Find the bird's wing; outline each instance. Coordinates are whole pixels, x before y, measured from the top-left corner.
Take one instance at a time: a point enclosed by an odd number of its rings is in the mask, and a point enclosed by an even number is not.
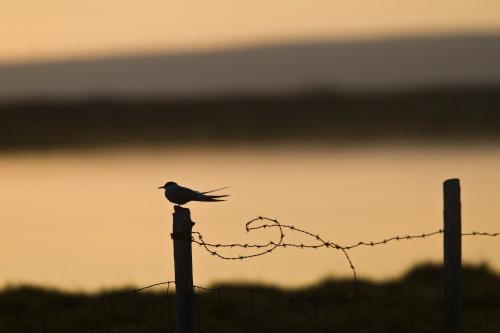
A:
[[[227,189],[230,187],[223,187],[221,188],[220,188],[208,191],[203,192],[199,192],[202,194],[206,194],[211,193],[225,189]]]
[[[177,198],[178,196],[179,201],[183,201],[187,202],[193,200],[197,200],[200,194],[200,192],[191,189],[186,187],[180,186],[178,186],[178,188],[176,192]]]

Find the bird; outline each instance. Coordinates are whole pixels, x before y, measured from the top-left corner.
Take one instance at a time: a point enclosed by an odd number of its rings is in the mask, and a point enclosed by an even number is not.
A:
[[[202,192],[193,190],[186,187],[181,186],[176,183],[172,181],[168,181],[165,185],[157,188],[166,190],[164,193],[167,200],[171,202],[180,206],[192,201],[210,202],[214,202],[225,201],[225,199],[220,199],[226,197],[230,195],[208,195],[206,194],[214,192],[225,189],[229,187],[218,188],[218,189]]]

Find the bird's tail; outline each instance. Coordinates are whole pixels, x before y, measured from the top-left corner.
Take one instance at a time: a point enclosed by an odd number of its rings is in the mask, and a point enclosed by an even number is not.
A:
[[[226,197],[230,195],[207,195],[201,194],[197,199],[197,201],[212,202],[223,201],[227,201],[224,199],[220,199]]]
[[[223,187],[221,188],[220,188],[208,191],[202,192],[200,193],[205,194],[211,193],[225,189],[227,189],[230,187]]]

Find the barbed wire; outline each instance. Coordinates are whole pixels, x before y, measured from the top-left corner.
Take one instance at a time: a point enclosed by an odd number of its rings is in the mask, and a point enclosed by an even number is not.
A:
[[[462,236],[486,236],[495,237],[500,236],[500,233],[493,233],[483,232],[471,231],[473,232],[466,233],[462,233]]]
[[[198,232],[193,232],[197,239],[193,237],[192,242],[206,249],[210,254],[226,260],[239,260],[251,258],[264,255],[271,252],[280,247],[315,248],[325,247],[334,248],[343,252],[352,269],[355,274],[355,269],[349,256],[345,250],[345,248],[333,242],[323,240],[320,236],[294,226],[281,224],[277,219],[268,218],[268,217],[259,216],[248,221],[245,225],[246,232],[250,232],[256,230],[270,228],[279,228],[279,240],[275,242],[271,240],[264,244],[232,243],[226,244],[205,242],[202,234]],[[286,229],[306,235],[315,239],[320,244],[289,243],[283,242],[285,236],[284,229]],[[267,248],[267,249],[256,253],[244,255],[230,256],[223,255],[214,249],[219,248],[254,248],[258,249]],[[255,226],[252,225],[258,221],[269,222]]]
[[[357,272],[348,251],[357,247],[366,246],[370,247],[387,244],[394,241],[420,239],[431,237],[436,235],[443,234],[443,230],[441,229],[432,232],[402,236],[396,235],[377,241],[360,241],[351,245],[343,246],[335,242],[326,240],[319,235],[297,227],[293,225],[282,224],[276,219],[262,216],[258,216],[245,223],[246,233],[260,229],[275,228],[279,229],[279,238],[276,242],[271,240],[266,243],[220,243],[206,242],[203,235],[199,232],[192,232],[192,242],[203,248],[212,255],[225,260],[240,260],[252,258],[268,254],[279,248],[284,248],[289,247],[303,249],[311,249],[328,248],[337,250],[342,252],[352,272],[354,288],[355,293],[359,292],[357,285]],[[317,244],[306,243],[302,242],[298,243],[292,243],[284,242],[285,234],[284,229],[301,234],[313,239]],[[219,248],[259,249],[256,253],[233,255],[235,256],[225,255],[220,253]],[[472,231],[473,232],[462,233],[461,236],[482,236],[495,237],[500,236],[500,233],[495,233]],[[257,221],[263,222],[262,224],[254,226]]]
[[[264,255],[271,252],[283,244],[283,240],[285,236],[282,225],[278,221],[278,220],[260,216],[249,221],[245,225],[246,231],[250,232],[254,230],[276,227],[279,231],[279,240],[276,242],[270,241],[264,244],[247,244],[234,243],[226,244],[220,243],[216,244],[205,242],[203,235],[199,232],[192,232],[198,239],[192,237],[192,242],[204,247],[206,251],[215,256],[219,257],[220,259],[231,260],[245,259]],[[214,250],[211,249],[220,247],[225,248],[229,247],[232,248],[236,247],[245,248],[257,248],[255,249],[268,248],[266,250],[247,255],[229,256],[225,256]],[[272,224],[263,224],[259,226],[253,226],[252,224],[258,221],[266,221]]]

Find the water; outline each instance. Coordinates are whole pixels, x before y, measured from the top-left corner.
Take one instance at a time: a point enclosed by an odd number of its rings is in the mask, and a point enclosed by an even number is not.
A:
[[[462,178],[463,230],[500,231],[500,147],[471,146],[457,147],[382,146],[345,149],[289,145],[264,148],[204,148],[137,150],[105,150],[80,152],[6,153],[0,155],[0,217],[2,227],[0,235],[0,284],[17,283],[34,283],[73,289],[96,289],[134,284],[139,286],[173,279],[173,261],[170,235],[172,207],[157,187],[170,180],[202,190],[231,185],[229,201],[222,203],[189,203],[196,230],[204,234],[207,241],[222,242],[245,242],[277,240],[276,232],[269,230],[250,235],[245,232],[244,222],[258,215],[265,215],[310,231],[342,245],[400,235],[434,231],[442,227],[442,180],[453,177]],[[221,261],[195,246],[194,253],[195,284],[204,285],[217,281],[253,281],[292,286],[315,282],[326,276],[350,276],[350,269],[341,253],[334,250],[279,249],[272,254],[243,261]],[[384,246],[351,250],[351,255],[359,275],[379,279],[398,276],[417,262],[442,260],[442,237],[436,236],[429,239],[400,242]],[[463,245],[463,260],[470,262],[487,262],[499,270],[500,238],[466,238]],[[289,241],[311,241],[302,237],[290,236]],[[240,253],[228,250],[227,255]]]

